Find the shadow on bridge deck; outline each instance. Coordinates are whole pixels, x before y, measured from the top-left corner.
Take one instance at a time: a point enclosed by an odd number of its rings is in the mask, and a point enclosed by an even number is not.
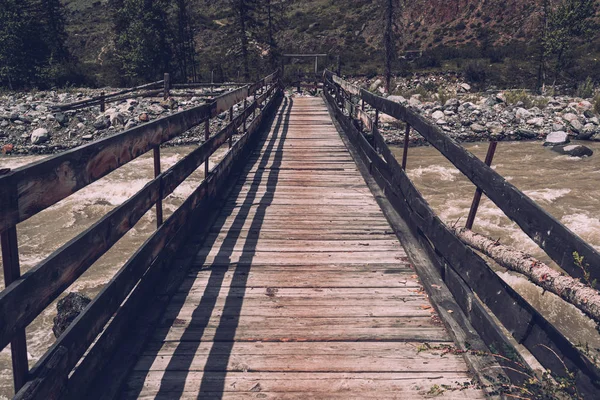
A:
[[[449,336],[435,315],[401,247],[337,133],[321,99],[285,98],[269,132],[251,159],[194,261],[190,272],[175,295],[123,388],[120,398],[299,398],[405,398],[426,397],[432,386],[471,380],[463,357],[419,351],[423,343],[451,344]],[[444,398],[482,398],[481,391],[470,389],[451,394]]]

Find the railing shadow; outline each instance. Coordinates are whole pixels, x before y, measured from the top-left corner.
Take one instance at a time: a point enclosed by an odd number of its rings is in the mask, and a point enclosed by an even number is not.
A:
[[[206,362],[198,396],[203,392],[210,392],[212,398],[222,397],[228,365],[241,313],[248,278],[255,252],[255,248],[264,219],[265,214],[272,201],[271,193],[276,189],[283,152],[284,141],[287,135],[290,113],[293,103],[292,98],[285,98],[272,128],[272,136],[261,142],[257,147],[260,151],[258,158],[242,175],[238,183],[244,182],[252,167],[256,166],[257,170],[252,180],[246,196],[241,206],[222,216],[228,216],[237,211],[235,218],[220,246],[213,265],[209,266],[210,275],[199,304],[194,311],[182,336],[162,377],[157,399],[175,399],[181,397],[184,391],[192,362],[213,314],[228,271],[234,268],[229,289]],[[239,240],[244,240],[242,255],[238,263],[230,264],[233,249]],[[128,396],[134,397],[142,391],[145,379],[136,378],[136,387],[129,387]],[[190,293],[195,279],[186,279],[178,291],[182,293]],[[246,239],[241,237],[243,227],[249,219],[253,208],[257,209],[250,223]],[[183,295],[178,303],[171,301],[171,306],[175,306],[180,310],[184,307],[186,299]],[[212,232],[222,232],[225,218],[212,227]],[[218,235],[212,235],[211,240],[204,243],[202,247],[212,247],[218,239]],[[244,185],[230,193],[230,198],[238,198]],[[260,185],[266,182],[266,190],[264,196],[256,201],[260,193]],[[160,346],[156,346],[156,353],[149,356],[155,361],[159,356]],[[168,329],[164,328],[162,342],[167,338]],[[201,265],[205,261],[197,258],[194,263]],[[265,169],[269,163],[273,163],[271,169]],[[206,273],[206,269],[202,269],[200,273]]]

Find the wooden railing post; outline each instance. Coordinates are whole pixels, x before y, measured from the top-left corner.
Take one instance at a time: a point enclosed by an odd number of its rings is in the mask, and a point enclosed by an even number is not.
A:
[[[154,166],[154,178],[158,177],[161,173],[160,150],[160,146],[156,146],[153,150]],[[162,196],[162,182],[161,184],[161,192],[159,198],[156,203],[156,208],[157,230],[163,223],[163,219]]]
[[[477,188],[475,193],[469,214],[465,226],[468,230],[472,229],[477,212],[480,202],[482,194],[482,190],[479,188]],[[485,163],[487,166],[491,166],[497,145],[497,141],[490,141],[487,154],[486,156]]]
[[[170,94],[170,75],[169,73],[165,73],[164,76],[164,98],[165,100],[169,98]]]
[[[246,124],[247,118],[244,118],[243,121],[243,133],[244,135],[247,131],[247,127]],[[247,108],[247,99],[245,98],[243,102],[243,112],[245,112]]]
[[[404,145],[402,161],[402,170],[406,170],[408,152],[409,144],[409,138],[411,127],[407,122],[406,127],[404,141]]]
[[[376,111],[374,125],[377,128],[379,128],[379,111],[377,108]]]
[[[229,110],[229,122],[230,124],[233,120],[234,118],[233,109],[233,105]],[[233,133],[229,138],[229,148],[233,147],[232,146],[233,136]]]
[[[100,110],[101,112],[105,112],[105,107],[106,109],[105,102],[105,93],[103,90],[100,95]]]
[[[18,249],[17,231],[16,226],[14,226],[0,233],[0,242],[2,254],[5,285],[7,287],[16,280],[20,278],[20,267]],[[23,386],[26,382],[29,370],[28,367],[26,335],[25,329],[21,329],[16,332],[11,342],[11,348],[14,388],[16,394]]]
[[[207,118],[205,122],[205,143],[209,140],[210,136],[210,118]],[[205,162],[205,179],[207,179],[209,174],[209,161],[210,157],[209,156]]]

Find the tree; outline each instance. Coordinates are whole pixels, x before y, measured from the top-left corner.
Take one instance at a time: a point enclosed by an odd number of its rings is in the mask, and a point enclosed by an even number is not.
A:
[[[542,55],[540,58],[540,74],[541,88],[545,85],[545,63],[552,58],[554,63],[554,76],[553,85],[555,85],[558,78],[565,65],[565,61],[569,58],[567,56],[573,47],[574,41],[578,38],[582,38],[588,35],[592,32],[593,22],[593,18],[595,14],[595,0],[560,0],[552,6],[548,0],[544,0],[542,13],[544,14],[542,18],[543,26],[541,30],[542,34],[540,38]]]
[[[131,80],[140,80],[149,81],[158,79],[164,72],[169,70],[172,58],[171,35],[168,22],[169,0],[112,0],[115,14],[114,20],[115,40],[116,53],[124,73]]]
[[[395,34],[394,30],[396,26],[395,20],[399,10],[400,5],[398,0],[381,0],[383,3],[383,20],[384,24],[383,41],[385,56],[384,66],[385,84],[386,92],[391,93],[391,85],[393,64],[397,58],[397,51]]]
[[[64,75],[64,68],[69,58],[69,54],[65,43],[67,37],[65,29],[62,5],[59,0],[3,0],[0,4],[0,81],[6,83],[11,87],[31,85],[46,86],[57,82],[58,78]]]
[[[177,35],[175,41],[175,51],[176,61],[182,80],[186,80],[190,77],[196,80],[196,54],[194,38],[194,32],[189,14],[188,0],[177,0],[175,7],[176,17],[176,27]]]
[[[235,53],[241,54],[244,79],[250,79],[250,43],[254,38],[257,29],[260,24],[256,17],[256,13],[258,4],[258,0],[229,0],[231,10],[234,20],[232,27],[232,34],[236,37],[237,47]]]
[[[268,55],[268,62],[271,72],[277,69],[279,65],[280,56],[276,35],[283,25],[285,8],[285,3],[280,1],[267,0],[263,0],[263,9],[266,21],[265,22],[266,32],[264,41],[267,47]]]

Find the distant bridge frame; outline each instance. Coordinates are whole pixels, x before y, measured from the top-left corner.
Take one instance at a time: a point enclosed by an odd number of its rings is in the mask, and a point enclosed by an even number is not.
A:
[[[285,69],[285,62],[286,58],[315,58],[315,75],[318,75],[318,61],[319,57],[328,57],[329,55],[330,54],[314,53],[316,54],[304,53],[297,54],[293,53],[289,53],[287,54],[283,54],[282,67],[281,66],[282,72],[282,76]]]

